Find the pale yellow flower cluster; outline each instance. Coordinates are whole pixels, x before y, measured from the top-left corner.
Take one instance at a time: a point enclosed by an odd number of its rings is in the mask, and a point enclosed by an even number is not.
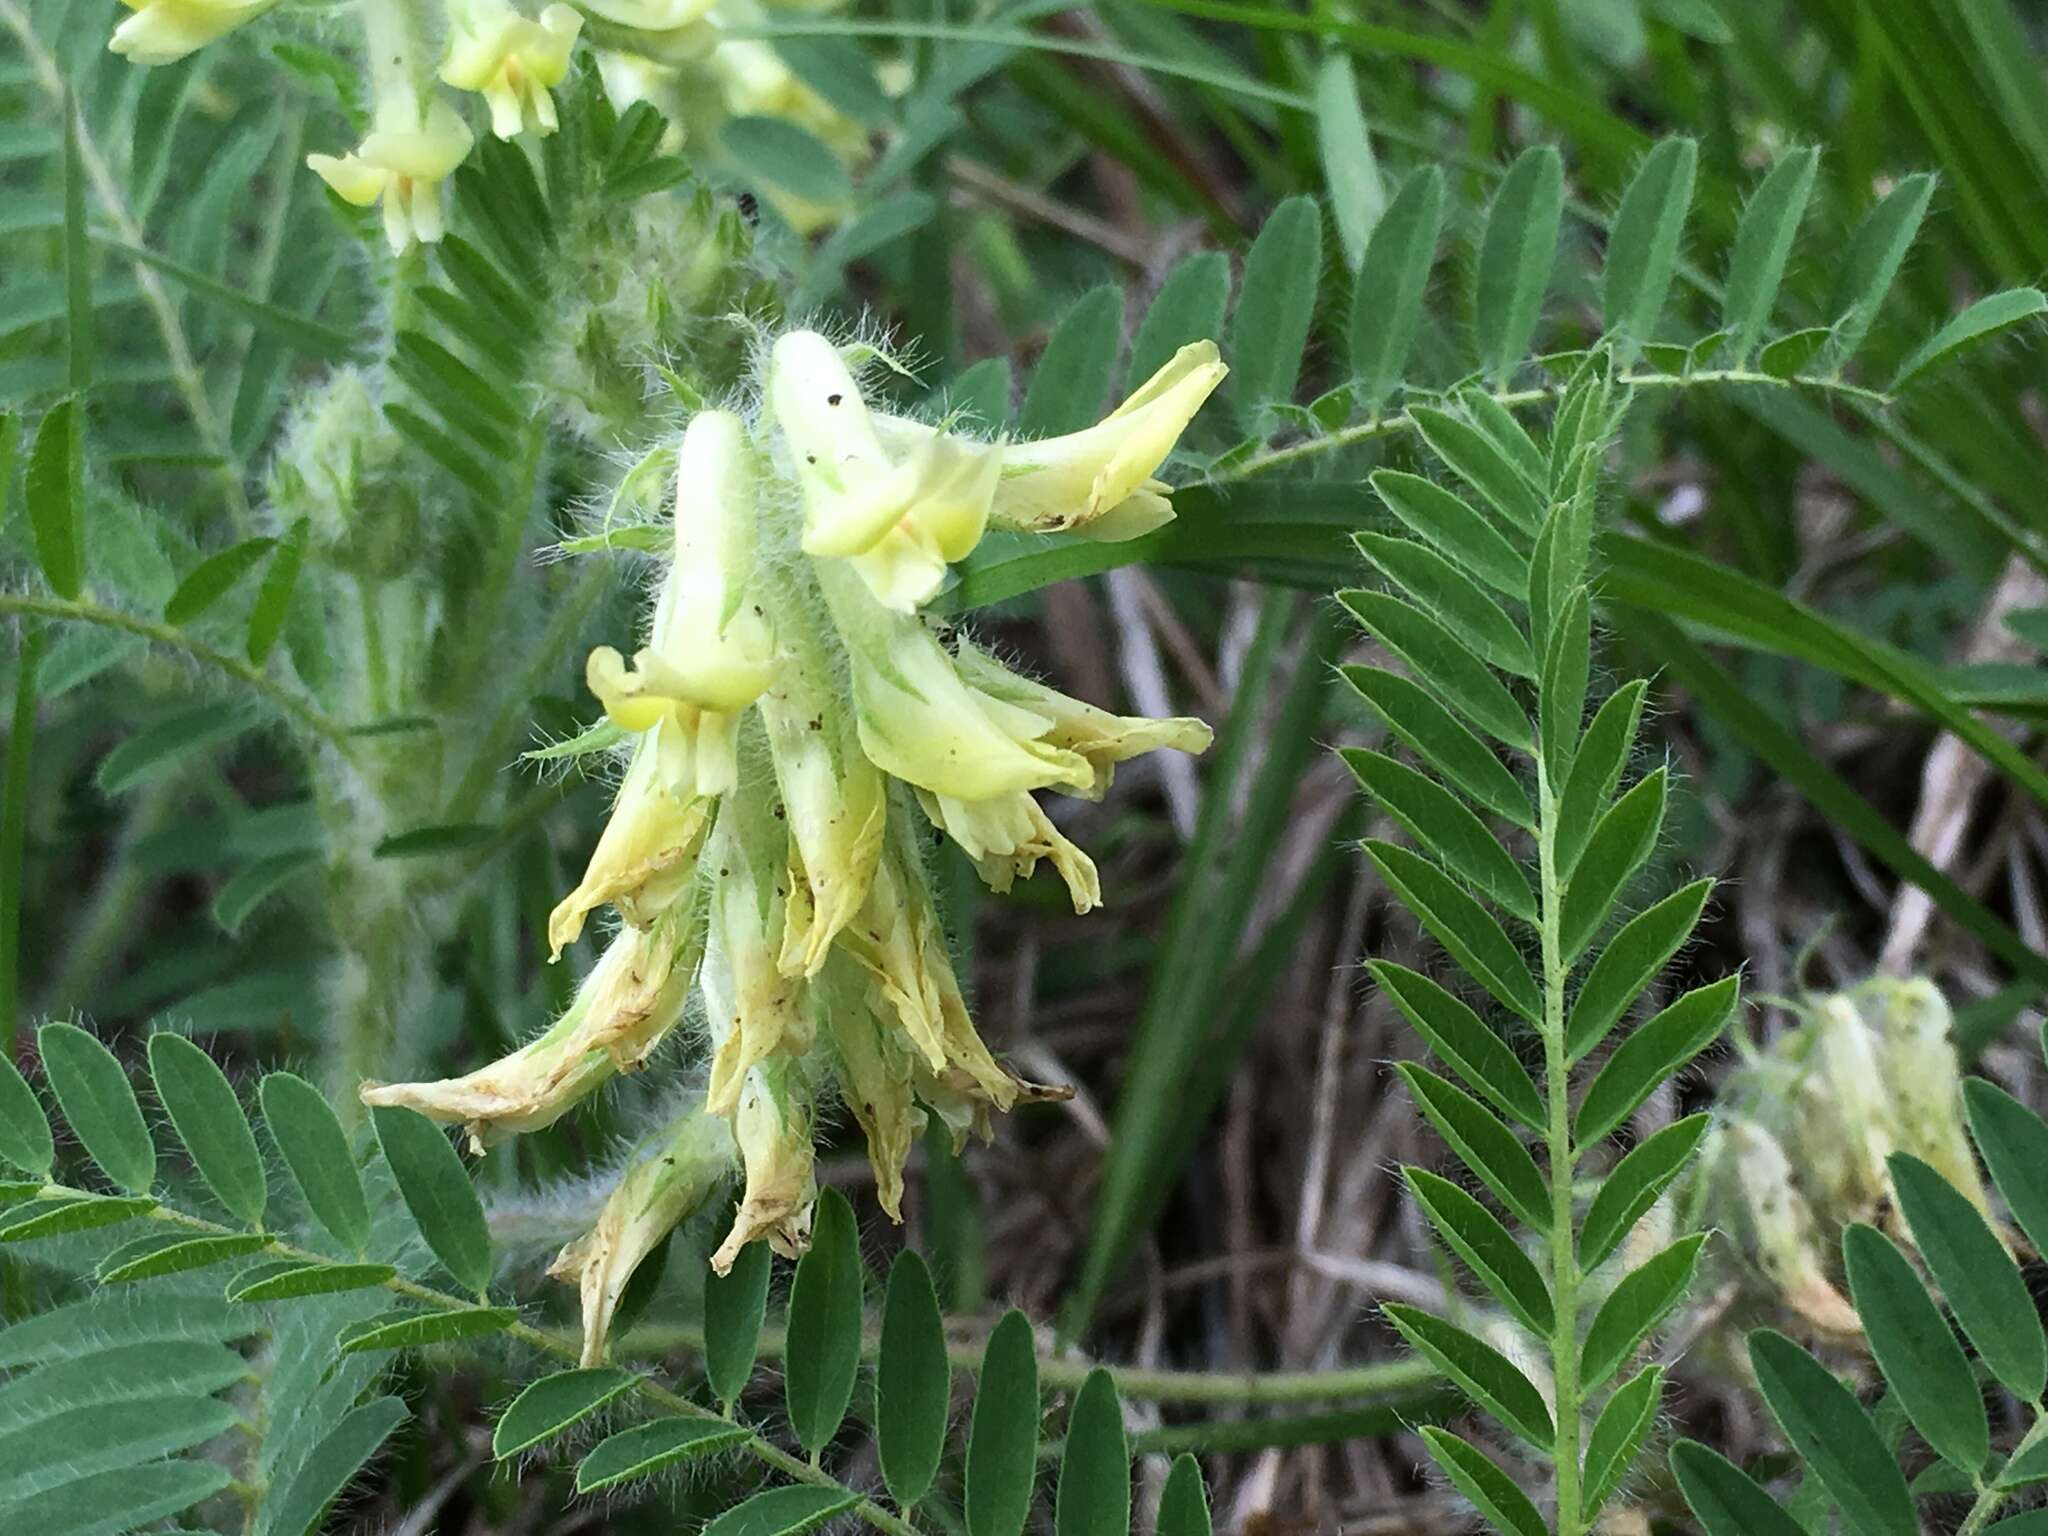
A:
[[[633,1166],[595,1232],[564,1253],[559,1267],[584,1287],[588,1318],[607,1313],[639,1253],[675,1220],[677,1188],[702,1189],[712,1167],[738,1160],[746,1181],[737,1218],[712,1263],[723,1272],[750,1240],[801,1252],[811,1223],[813,1118],[835,1094],[866,1133],[882,1207],[898,1217],[906,1157],[931,1114],[961,1140],[1022,1099],[1056,1095],[1011,1074],[976,1034],[932,898],[919,845],[934,828],[955,840],[998,891],[1050,860],[1080,912],[1100,901],[1097,870],[1033,799],[1038,789],[1099,798],[1118,762],[1162,746],[1199,753],[1212,734],[1200,720],[1119,717],[1027,678],[963,639],[946,640],[918,610],[987,528],[1141,531],[1172,515],[1167,488],[1153,477],[1224,370],[1211,343],[1188,347],[1097,428],[1040,444],[989,443],[872,411],[839,350],[817,333],[793,332],[772,348],[758,422],[721,409],[697,412],[675,449],[673,550],[645,643],[629,658],[607,645],[589,656],[587,683],[632,746],[613,812],[579,883],[553,912],[548,937],[557,956],[604,906],[623,924],[560,1023],[520,1051],[461,1080],[365,1087],[366,1102],[410,1105],[483,1138],[545,1126],[615,1072],[640,1065],[700,997],[708,1048],[701,1105],[674,1128],[693,1156]]]

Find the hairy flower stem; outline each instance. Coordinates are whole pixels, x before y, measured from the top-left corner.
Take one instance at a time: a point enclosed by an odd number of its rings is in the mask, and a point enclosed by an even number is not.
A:
[[[1556,1536],[1580,1536],[1582,1529],[1579,1453],[1581,1396],[1578,1372],[1577,1295],[1581,1277],[1575,1249],[1573,1194],[1574,1154],[1570,1121],[1570,1070],[1566,1047],[1564,997],[1568,968],[1562,956],[1560,932],[1561,891],[1555,852],[1557,802],[1539,751],[1537,769],[1544,1014],[1545,1084],[1548,1111],[1547,1146],[1551,1199],[1550,1259],[1554,1320],[1550,1344],[1554,1382],[1556,1509]]]

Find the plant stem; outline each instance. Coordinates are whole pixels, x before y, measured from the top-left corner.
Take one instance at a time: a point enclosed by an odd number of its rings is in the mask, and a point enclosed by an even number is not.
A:
[[[915,1527],[870,1498],[863,1497],[826,1472],[780,1449],[752,1430],[742,1448],[757,1461],[793,1480],[850,1494],[857,1500],[850,1511],[885,1536],[920,1536]],[[639,1377],[633,1386],[635,1394],[674,1415],[728,1424],[726,1417],[647,1377]],[[574,1366],[580,1360],[580,1343],[517,1320],[503,1330],[504,1336]],[[452,1295],[395,1275],[380,1288],[438,1311],[466,1311],[476,1306],[476,1298]],[[147,1214],[147,1219],[210,1236],[236,1235],[239,1230],[160,1204]],[[332,1258],[273,1237],[260,1253],[267,1257],[309,1264],[332,1264]],[[52,1183],[40,1190],[38,1198],[93,1198],[91,1192]]]
[[[1554,1320],[1550,1344],[1554,1379],[1556,1432],[1553,1454],[1556,1480],[1556,1536],[1579,1536],[1582,1529],[1579,1454],[1581,1397],[1578,1373],[1577,1311],[1580,1276],[1574,1241],[1573,1179],[1575,1156],[1571,1138],[1569,1065],[1565,1036],[1564,994],[1568,969],[1561,952],[1560,925],[1561,892],[1555,857],[1557,802],[1549,783],[1539,743],[1537,765],[1544,1005],[1545,1090],[1548,1103],[1547,1151],[1551,1196],[1550,1264]]]
[[[1995,1485],[1980,1486],[1976,1500],[1956,1536],[1977,1536],[1988,1524],[2009,1497],[2010,1491]],[[2034,1420],[2007,1460],[2007,1465],[2011,1465],[2048,1435],[2048,1416],[2042,1413],[2040,1404],[2033,1404]]]

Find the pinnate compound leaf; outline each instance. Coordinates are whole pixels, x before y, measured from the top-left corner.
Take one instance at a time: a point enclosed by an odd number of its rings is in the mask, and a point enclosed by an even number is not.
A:
[[[261,1225],[267,1202],[267,1178],[251,1127],[231,1083],[209,1055],[186,1037],[160,1030],[149,1038],[148,1057],[157,1094],[200,1174],[222,1205],[247,1226]]]
[[[26,1082],[8,1054],[0,1051],[0,1160],[39,1180],[47,1178],[54,1164],[54,1142],[49,1123],[34,1089]]]
[[[1341,673],[1404,744],[1480,806],[1525,829],[1534,829],[1534,814],[1520,784],[1490,748],[1414,681],[1383,669],[1353,665],[1340,668]]]
[[[1588,1145],[1610,1134],[1660,1085],[1671,1078],[1721,1034],[1736,1003],[1740,978],[1733,975],[1686,993],[1631,1033],[1603,1066],[1579,1106],[1573,1133],[1578,1144]]]
[[[1567,1031],[1567,1055],[1575,1064],[1604,1039],[1624,1013],[1686,941],[1700,917],[1715,882],[1708,878],[1679,889],[1628,921],[1605,945],[1572,1005]]]
[[[1191,1453],[1183,1452],[1174,1460],[1161,1497],[1153,1536],[1212,1536],[1212,1522],[1200,1466]]]
[[[1030,1322],[1023,1313],[1012,1308],[997,1324],[986,1345],[975,1397],[965,1461],[965,1517],[968,1536],[1019,1536],[1028,1515],[1035,1477],[1039,1416],[1038,1367]]]
[[[1608,1257],[1690,1161],[1706,1131],[1711,1117],[1699,1113],[1665,1127],[1638,1144],[1607,1173],[1589,1207],[1578,1238],[1579,1261],[1586,1271],[1595,1268]]]
[[[943,1451],[950,1401],[951,1373],[942,1316],[928,1269],[919,1253],[906,1249],[893,1261],[885,1293],[876,1378],[876,1438],[885,1485],[898,1504],[906,1508],[916,1503],[930,1487]]]
[[[1424,1426],[1419,1432],[1433,1460],[1459,1492],[1504,1536],[1546,1536],[1547,1528],[1540,1513],[1524,1492],[1490,1457],[1458,1436],[1435,1426]]]
[[[1723,309],[1723,327],[1729,337],[1726,348],[1731,364],[1745,364],[1768,325],[1786,265],[1813,189],[1818,165],[1818,151],[1808,146],[1781,155],[1747,202],[1739,224]]]
[[[1372,838],[1363,847],[1386,883],[1460,966],[1500,1002],[1533,1024],[1539,1017],[1542,1002],[1520,952],[1508,938],[1496,919],[1432,862],[1407,849]]]
[[[757,1493],[719,1515],[704,1527],[704,1536],[801,1536],[851,1509],[858,1501],[856,1495],[838,1487],[821,1487],[809,1484],[793,1484]]]
[[[1322,214],[1313,198],[1298,195],[1284,200],[1267,219],[1246,258],[1241,292],[1230,332],[1231,393],[1241,427],[1250,437],[1263,438],[1271,425],[1273,404],[1291,401],[1306,345],[1321,277]]]
[[[123,1066],[99,1040],[73,1024],[54,1022],[42,1026],[37,1037],[45,1074],[64,1115],[91,1158],[118,1187],[138,1195],[146,1193],[154,1182],[157,1161],[153,1141]]]
[[[1362,749],[1343,749],[1340,754],[1365,789],[1425,848],[1437,854],[1443,864],[1511,914],[1532,925],[1538,920],[1535,900],[1522,869],[1462,801],[1428,777],[1387,756]]]
[[[1503,594],[1520,601],[1527,595],[1529,561],[1495,526],[1451,491],[1423,477],[1400,471],[1381,469],[1369,477],[1373,490],[1412,534],[1432,542],[1439,552]]]
[[[1896,1153],[1887,1161],[1899,1202],[1920,1252],[1962,1329],[1991,1373],[2025,1401],[2037,1400],[2048,1383],[2048,1341],[2019,1268],[1972,1202],[1925,1162],[1906,1153]]]
[[[1627,1273],[1603,1302],[1588,1329],[1581,1353],[1581,1380],[1586,1391],[1596,1390],[1627,1364],[1639,1346],[1683,1298],[1689,1288],[1706,1235],[1700,1232],[1679,1240]]]
[[[1749,1355],[1761,1392],[1787,1439],[1841,1510],[1848,1527],[1865,1536],[1918,1536],[1919,1527],[1905,1480],[1892,1453],[1855,1394],[1818,1361],[1787,1337],[1766,1328],[1749,1334]]]
[[[1604,1406],[1587,1439],[1583,1467],[1584,1504],[1589,1513],[1597,1512],[1619,1485],[1633,1463],[1657,1416],[1664,1371],[1662,1367],[1652,1364],[1613,1392]]]
[[[1889,1238],[1866,1224],[1852,1224],[1842,1235],[1847,1280],[1868,1342],[1889,1387],[1913,1423],[1937,1454],[1968,1473],[1981,1471],[1990,1453],[1989,1429],[1980,1388],[1950,1325],[1909,1261]]]
[[[1551,1222],[1548,1187],[1528,1150],[1489,1109],[1445,1080],[1416,1064],[1403,1062],[1396,1067],[1421,1108],[1455,1153],[1518,1218],[1537,1231],[1547,1231]]]
[[[578,1465],[575,1490],[580,1494],[594,1493],[684,1462],[696,1460],[745,1441],[750,1432],[742,1425],[725,1421],[676,1417],[660,1419],[617,1433],[597,1445]]]
[[[307,1081],[287,1072],[273,1072],[261,1081],[258,1097],[268,1129],[313,1216],[337,1242],[350,1251],[360,1253],[369,1239],[369,1212],[361,1181],[345,1135],[325,1097]]]
[[[1556,148],[1542,144],[1523,151],[1504,178],[1489,212],[1476,261],[1473,307],[1475,332],[1482,364],[1491,373],[1504,374],[1528,356],[1556,256],[1563,201],[1563,163]]]
[[[1443,1319],[1404,1304],[1386,1302],[1381,1309],[1406,1340],[1505,1427],[1547,1454],[1554,1444],[1555,1431],[1544,1395],[1517,1367],[1489,1345]]]
[[[1111,1372],[1099,1365],[1087,1376],[1071,1411],[1055,1499],[1055,1536],[1128,1536],[1131,1510],[1130,1457],[1118,1395]]]
[[[1459,999],[1422,974],[1389,961],[1371,959],[1367,968],[1436,1057],[1502,1112],[1535,1132],[1545,1129],[1544,1107],[1531,1078],[1508,1044]]]
[[[501,1460],[547,1441],[601,1409],[632,1388],[637,1378],[630,1372],[613,1366],[561,1371],[541,1378],[527,1385],[500,1416],[494,1428],[492,1446],[493,1458]]]
[[[1421,316],[1442,217],[1443,174],[1433,163],[1410,173],[1371,231],[1354,291],[1350,330],[1351,359],[1363,406],[1377,410],[1401,383]]]
[[[2039,1252],[2048,1241],[2048,1123],[2013,1096],[1984,1078],[1970,1077],[1962,1087],[1969,1126],[1993,1181],[2005,1199],[2012,1218]]]
[[[2048,313],[2048,296],[2034,288],[2020,288],[1989,295],[1974,302],[1952,318],[1908,357],[1892,380],[1891,388],[1896,392],[1926,372],[1946,365],[1959,355],[2017,325]]]
[[[1608,330],[1624,340],[1623,362],[1634,354],[1630,346],[1651,340],[1668,293],[1691,200],[1698,155],[1697,143],[1687,137],[1664,138],[1651,150],[1624,193],[1608,241],[1604,281],[1605,316]]]
[[[442,1127],[413,1109],[380,1105],[370,1111],[377,1140],[405,1202],[432,1251],[458,1283],[481,1296],[487,1291],[493,1269],[492,1248],[483,1210],[465,1166]]]
[[[1621,776],[1632,749],[1648,683],[1638,679],[1623,686],[1603,702],[1580,739],[1560,792],[1554,834],[1555,862],[1561,879],[1569,880],[1593,830]]]
[[[1776,1499],[1721,1454],[1695,1441],[1682,1440],[1673,1447],[1670,1462],[1686,1501],[1709,1536],[1807,1536],[1805,1529]]]
[[[1405,1167],[1402,1173],[1419,1207],[1446,1242],[1489,1291],[1535,1334],[1548,1335],[1555,1321],[1552,1300],[1541,1273],[1513,1235],[1482,1204],[1451,1182],[1419,1168]]]
[[[756,1243],[744,1247],[727,1275],[708,1274],[704,1280],[705,1369],[714,1394],[728,1407],[737,1401],[751,1377],[758,1354],[771,1270],[770,1254],[766,1244]]]
[[[801,1445],[816,1456],[837,1432],[850,1403],[858,1370],[862,1316],[862,1270],[856,1221],[849,1202],[837,1190],[827,1189],[819,1197],[811,1246],[798,1263],[789,1301],[785,1394],[790,1423]]]

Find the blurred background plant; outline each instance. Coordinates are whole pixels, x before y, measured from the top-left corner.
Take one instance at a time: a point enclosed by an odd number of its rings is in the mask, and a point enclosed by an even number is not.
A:
[[[1128,765],[1105,800],[1054,817],[1102,863],[1106,906],[1081,922],[1048,877],[994,895],[951,853],[933,871],[982,1033],[1024,1076],[1076,1086],[957,1160],[942,1138],[915,1153],[903,1209],[965,1363],[1009,1304],[1038,1324],[1039,1380],[1069,1403],[1089,1359],[1113,1360],[1147,1503],[1177,1450],[1202,1452],[1218,1522],[1459,1530],[1470,1510],[1427,1478],[1407,1423],[1455,1410],[1369,1305],[1455,1306],[1445,1259],[1388,1169],[1443,1158],[1386,1066],[1420,1050],[1357,968],[1363,954],[1421,965],[1427,942],[1349,845],[1375,827],[1330,746],[1383,741],[1327,664],[1371,653],[1317,596],[1358,579],[1347,533],[1394,523],[1363,476],[1417,465],[1406,403],[1468,380],[1540,415],[1562,380],[1527,360],[1619,334],[1641,384],[1605,466],[1602,666],[1654,680],[1639,753],[1678,769],[1648,880],[1709,871],[1725,881],[1671,987],[1746,970],[1757,1002],[1727,1047],[1655,1092],[1625,1128],[1636,1139],[1717,1100],[1728,1106],[1698,1206],[1736,1239],[1694,1299],[1798,1332],[1847,1323],[1835,1229],[1886,1215],[1889,1152],[1974,1175],[1886,1076],[1907,975],[1949,1000],[1957,1057],[2039,1106],[2041,1061],[2023,1042],[2044,980],[2043,531],[2038,338],[1969,350],[2038,312],[2048,148],[2038,17],[2004,0],[1626,0],[1281,9],[1210,0],[996,8],[585,6],[574,47],[512,88],[521,137],[411,56],[411,133],[440,98],[467,126],[440,136],[440,240],[389,253],[386,216],[343,199],[395,194],[365,140],[385,98],[359,67],[357,13],[282,4],[177,61],[143,67],[105,51],[126,13],[107,3],[0,3],[0,611],[9,616],[7,776],[0,830],[0,1027],[34,1078],[36,1020],[81,1018],[137,1070],[152,1027],[198,1037],[241,1084],[289,1066],[348,1114],[358,1080],[454,1076],[520,1045],[566,1007],[588,957],[546,966],[546,915],[596,839],[610,794],[579,757],[519,762],[593,720],[580,669],[591,644],[633,633],[643,596],[610,534],[654,518],[627,471],[685,412],[738,386],[761,327],[823,311],[907,353],[900,405],[1038,437],[1086,427],[1184,342],[1215,334],[1234,377],[1185,440],[1175,524],[1124,546],[992,536],[934,604],[1068,694],[1129,713],[1203,716],[1221,737],[1201,767],[1162,755]],[[576,1521],[570,1457],[521,1480],[491,1475],[483,1412],[533,1376],[530,1359],[445,1345],[384,1378],[432,1433],[397,1433],[336,1520],[450,1530]],[[590,1225],[604,1180],[665,1098],[643,1075],[475,1165],[497,1249],[542,1257]],[[1669,292],[1618,328],[1609,236],[1653,141],[1695,144]],[[1666,1342],[1678,1426],[1747,1466],[1778,1445],[1734,1358]],[[705,1268],[677,1254],[618,1344],[698,1382]],[[120,1231],[7,1249],[7,1315],[55,1317]],[[858,1127],[831,1128],[818,1177],[851,1197],[876,1272],[901,1240],[877,1212]],[[1774,1273],[1755,1229],[1756,1189],[1781,1186],[1783,1149],[1817,1273]],[[732,1470],[604,1516],[623,1528],[729,1504],[747,1475]],[[1791,214],[1760,302],[1736,221],[1772,199]],[[1560,232],[1534,258],[1488,257],[1488,231],[1539,232],[1551,196]],[[291,1359],[329,1318],[283,1308],[261,1359]],[[1672,1485],[1656,1478],[1612,1520],[1683,1519]],[[572,1329],[571,1297],[512,1272],[546,1328]],[[1800,1151],[1816,1101],[1850,1123],[1824,1159]],[[6,1369],[48,1357],[33,1319],[0,1334]],[[317,179],[303,160],[351,147],[378,178]],[[833,1466],[866,1487],[870,1442],[849,1429]],[[676,1240],[696,1260],[724,1230],[709,1219]]]

